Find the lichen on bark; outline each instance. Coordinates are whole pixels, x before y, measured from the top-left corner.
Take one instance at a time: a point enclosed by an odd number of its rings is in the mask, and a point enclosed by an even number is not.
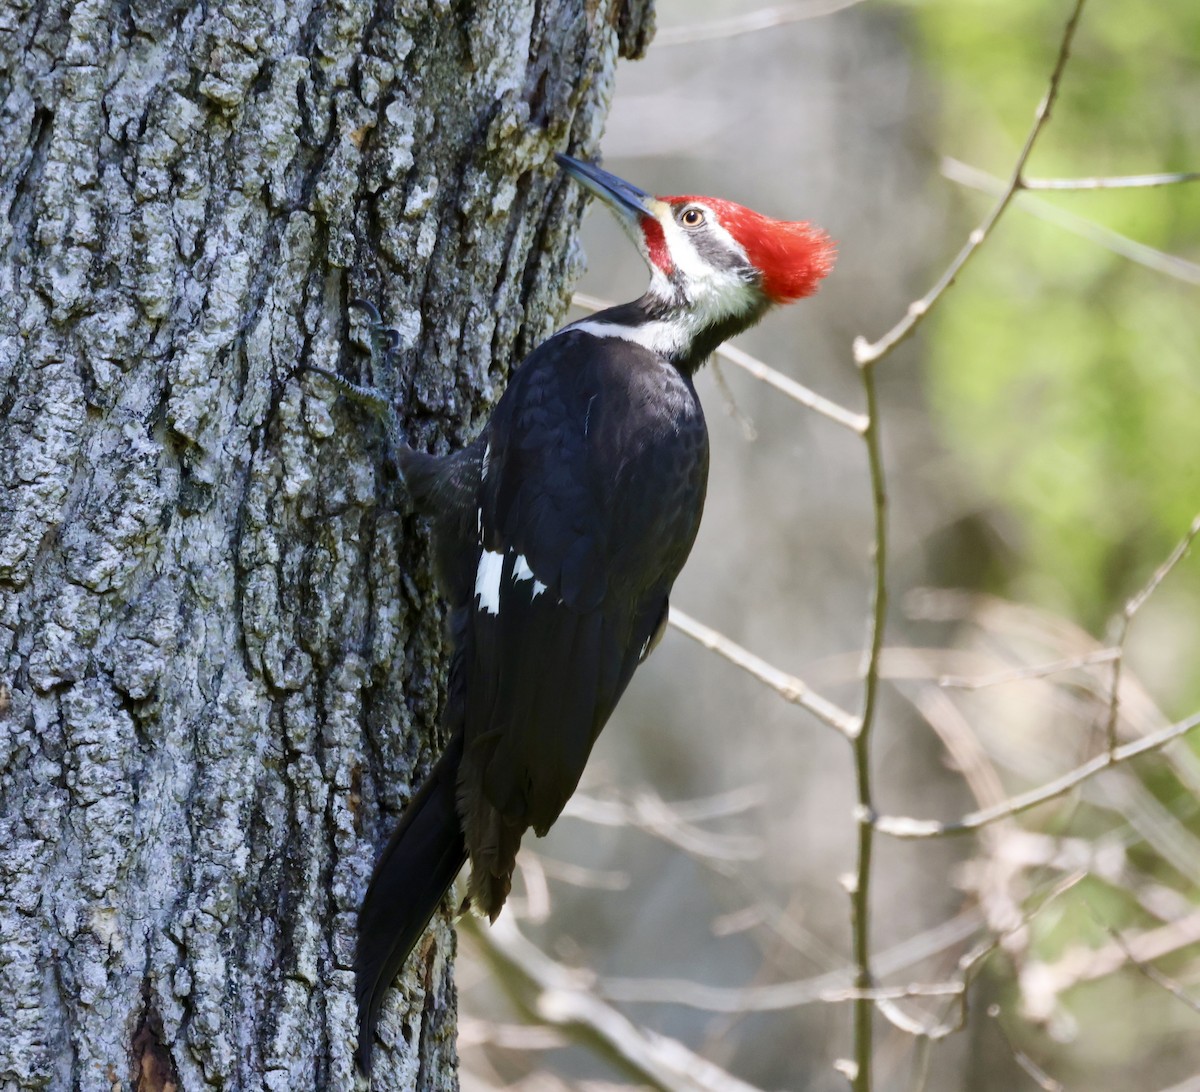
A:
[[[354,1086],[353,942],[356,910],[379,843],[434,753],[445,654],[423,527],[406,513],[382,463],[379,429],[298,368],[310,362],[374,380],[348,338],[347,300],[356,294],[375,300],[402,334],[394,392],[413,441],[440,448],[471,436],[517,361],[559,315],[579,258],[571,243],[581,202],[546,168],[553,150],[596,146],[618,53],[638,53],[649,35],[649,3],[636,0],[270,4],[266,3],[10,3],[0,34],[0,246],[0,981],[0,1086],[7,1088],[346,1088]],[[444,922],[385,1008],[375,1088],[454,1088],[452,938]]]

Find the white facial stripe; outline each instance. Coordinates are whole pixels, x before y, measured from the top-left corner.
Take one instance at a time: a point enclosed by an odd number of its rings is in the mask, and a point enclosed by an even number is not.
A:
[[[677,267],[681,270],[689,281],[703,278],[707,275],[708,267],[697,251],[687,233],[677,222],[672,212],[668,211],[660,220],[668,251]],[[707,221],[710,225],[716,222],[714,214],[705,207]]]
[[[737,269],[717,269],[703,258],[686,230],[678,224],[666,205],[660,219],[667,248],[680,275],[674,281],[651,263],[650,294],[671,305],[671,318],[629,326],[587,318],[571,324],[558,332],[579,331],[598,337],[614,337],[635,343],[658,355],[669,358],[677,356],[688,349],[700,333],[732,316],[746,313],[761,305],[761,294],[755,286],[747,282]],[[715,213],[701,202],[691,202],[694,206],[705,210],[709,233],[749,264],[744,248],[720,223]],[[678,307],[680,283],[687,294],[686,306]]]
[[[703,326],[753,307],[757,293],[736,269],[716,269],[701,256],[688,233],[670,216],[663,225],[672,256],[679,255],[679,266],[685,276],[685,285],[698,325]],[[723,244],[731,254],[736,254],[749,265],[749,260],[743,247],[720,223],[715,213],[702,204],[694,203],[706,213],[706,230]]]
[[[682,274],[697,328],[710,325],[732,314],[736,314],[753,307],[757,294],[736,269],[717,269],[704,259],[696,247],[690,234],[669,214],[661,221],[668,248]],[[721,242],[728,251],[750,264],[744,248],[720,223],[716,213],[701,202],[691,202],[690,206],[702,209],[706,217],[706,232]]]
[[[497,551],[489,551],[485,550],[480,557],[475,586],[475,594],[479,600],[479,610],[498,616],[500,605],[500,582],[504,559],[504,555]]]

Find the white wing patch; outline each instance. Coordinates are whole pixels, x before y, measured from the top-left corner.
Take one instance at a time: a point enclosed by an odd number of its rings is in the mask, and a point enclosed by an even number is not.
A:
[[[485,550],[480,557],[475,586],[475,594],[479,600],[479,610],[498,616],[500,607],[500,583],[505,554],[497,551]]]
[[[512,579],[514,583],[527,580],[533,580],[533,586],[531,599],[535,599],[541,594],[547,590],[547,585],[537,579],[529,565],[526,557],[523,553],[517,557],[514,567]]]
[[[530,567],[524,554],[517,556],[514,568],[512,578],[515,583],[524,580],[534,579],[534,575]]]
[[[485,550],[481,554],[476,574],[475,591],[479,610],[499,616],[502,596],[501,583],[505,561],[507,554],[499,551]],[[521,554],[516,557],[512,570],[512,584],[532,580],[532,600],[548,590],[547,585],[536,578],[525,555]]]

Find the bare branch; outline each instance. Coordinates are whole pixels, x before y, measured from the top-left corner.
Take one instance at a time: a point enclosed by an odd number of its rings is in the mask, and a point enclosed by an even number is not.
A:
[[[496,969],[498,979],[545,1023],[600,1048],[629,1072],[663,1092],[759,1092],[695,1053],[679,1041],[638,1027],[590,991],[591,977],[555,962],[520,933],[510,914],[501,916],[491,928],[482,928],[477,919],[467,915],[460,925],[475,941]]]
[[[529,1052],[556,1049],[569,1044],[569,1039],[558,1029],[536,1025],[503,1023],[474,1019],[460,1014],[457,1038],[459,1051],[469,1046],[492,1045],[503,1049]]]
[[[759,839],[744,836],[721,834],[703,830],[684,818],[688,804],[670,805],[654,794],[644,790],[638,792],[631,801],[599,800],[579,792],[570,798],[563,810],[562,815],[605,826],[627,826],[642,830],[696,857],[712,862],[731,862],[757,859],[763,850]],[[692,813],[708,818],[744,811],[761,803],[761,789],[752,788],[722,795],[722,810]]]
[[[1022,186],[1023,171],[1036,142],[1050,116],[1070,53],[1072,42],[1085,0],[1076,0],[1065,28],[1047,90],[1035,113],[1034,121],[1005,188],[995,206],[982,223],[970,235],[967,242],[939,280],[925,296],[911,304],[905,316],[878,341],[871,343],[861,336],[854,342],[854,357],[861,368],[880,360],[911,335],[954,283],[961,271],[990,235],[996,224]]]
[[[1118,930],[1109,925],[1103,924],[1106,930],[1123,952],[1129,962],[1145,976],[1195,1012],[1200,1013],[1200,1001],[1190,995],[1177,983],[1148,962],[1139,958]]]
[[[1030,642],[1049,646],[1065,657],[1102,651],[1102,646],[1081,627],[1062,618],[1050,616],[1036,608],[981,594],[948,591],[943,589],[925,589],[906,597],[909,618],[931,621],[969,621],[991,636],[1026,647]],[[1135,679],[1126,678],[1122,680],[1120,702],[1126,738],[1137,738],[1157,731],[1169,722],[1150,696]],[[1193,794],[1200,798],[1200,760],[1189,746],[1168,747],[1164,753],[1174,773]],[[1112,696],[1108,677],[1102,679],[1100,672],[1082,671],[1076,680],[1092,695],[1106,706]],[[1188,875],[1195,874],[1195,867],[1183,868]],[[848,666],[840,673],[843,677],[851,674]],[[885,669],[892,654],[890,649],[885,658]],[[929,677],[912,673],[901,677]],[[889,671],[887,677],[897,677],[896,673]]]
[[[989,1015],[996,1019],[997,1025],[1016,1062],[1034,1081],[1043,1092],[1066,1092],[1065,1086],[1045,1073],[1030,1057],[1015,1044],[999,1019],[999,1006],[994,1005],[989,1008]]]
[[[1120,706],[1120,687],[1125,648],[1131,623],[1136,614],[1186,554],[1200,529],[1200,514],[1193,519],[1188,531],[1142,589],[1127,601],[1113,628],[1116,633],[1115,644],[1120,653],[1113,663],[1106,723],[1106,736],[1110,750],[1117,747],[1117,734]]]
[[[807,979],[744,987],[718,987],[687,979],[608,978],[601,980],[598,992],[608,1000],[629,1003],[672,1004],[711,1012],[733,1014],[786,1010],[820,1002],[826,993],[852,988],[852,971],[846,968],[839,968]],[[879,954],[877,965],[881,973],[896,973],[937,952],[965,940],[980,928],[982,921],[976,913],[964,915]]]
[[[956,768],[966,782],[979,807],[995,806],[1005,800],[1005,792],[999,775],[981,743],[977,734],[959,709],[943,691],[930,687],[923,687],[912,702],[946,748]]]
[[[1060,659],[1048,663],[1010,669],[975,677],[944,675],[938,678],[938,685],[944,688],[976,690],[1011,682],[1044,678],[1082,668],[1111,662],[1121,657],[1120,649],[1106,648],[1085,655]]]
[[[957,959],[958,978],[948,982],[876,988],[862,990],[849,986],[854,971],[842,968],[804,980],[749,987],[717,987],[689,980],[667,979],[603,979],[596,992],[608,999],[622,1002],[671,1004],[713,1012],[733,1014],[787,1010],[815,1003],[832,1003],[863,1000],[867,1003],[885,1005],[903,996],[956,997],[960,1003],[960,1020],[932,1024],[921,1023],[918,1034],[934,1039],[944,1038],[963,1026],[965,992],[982,963],[1010,936],[1027,926],[1040,912],[1080,882],[1086,874],[1080,870],[1062,878],[1010,928],[971,947]],[[960,917],[878,954],[876,967],[881,974],[898,973],[915,963],[966,939],[981,923],[974,913]]]
[[[1145,586],[1125,604],[1124,613],[1126,619],[1132,619],[1145,603],[1188,552],[1193,542],[1200,533],[1200,514],[1196,515],[1186,533],[1167,558],[1156,570]]]
[[[661,807],[669,808],[675,820],[693,823],[743,814],[762,805],[765,799],[765,789],[756,783],[707,796],[664,803],[660,797],[644,788],[632,794],[632,804],[618,799],[602,800],[584,793],[578,794],[571,799],[578,799],[585,804],[585,812],[581,811],[576,817],[601,825],[614,826],[627,825],[638,820],[638,810],[647,802],[656,814]]]
[[[873,578],[867,622],[867,648],[863,682],[863,705],[858,732],[852,738],[857,800],[856,812],[857,836],[856,870],[846,887],[851,901],[851,931],[853,956],[856,967],[855,986],[862,990],[874,986],[870,948],[870,891],[875,809],[872,786],[870,745],[878,702],[881,660],[888,607],[887,563],[888,559],[888,512],[885,474],[880,433],[878,400],[874,363],[860,367],[869,424],[863,435],[867,450],[874,525]],[[872,1044],[874,1004],[862,998],[854,1006],[853,1042],[854,1046],[854,1073],[851,1084],[855,1092],[872,1092],[873,1049]]]
[[[1014,796],[1000,805],[972,812],[959,821],[947,823],[901,817],[877,816],[874,824],[876,831],[901,839],[916,839],[947,836],[969,832],[1001,819],[1017,814],[1062,796],[1083,782],[1110,767],[1118,765],[1142,754],[1156,750],[1200,726],[1200,712],[1192,716],[1142,738],[1103,753],[1056,779],[1036,789]]]
[[[861,436],[866,427],[865,415],[857,414],[820,395],[788,376],[772,368],[743,350],[727,343],[715,350],[715,356],[727,361],[801,405],[818,413]],[[577,291],[572,298],[572,304],[593,312],[612,306],[612,302]]]
[[[1084,982],[1095,981],[1112,975],[1131,963],[1148,964],[1200,943],[1200,911],[1194,911],[1181,919],[1125,936],[1121,941],[1098,948],[1076,945],[1068,948],[1052,963],[1039,963],[1021,977],[1025,1004],[1035,1018],[1043,1018],[1052,1011],[1058,996]]]
[[[616,870],[602,870],[565,862],[539,853],[540,864],[546,877],[573,886],[588,889],[610,891],[620,891],[628,889],[631,879],[627,872]]]
[[[1176,172],[1126,176],[1045,179],[1041,178],[1026,178],[1022,180],[1023,189],[1030,190],[1077,191],[1155,187],[1200,181],[1200,172]]]
[[[1141,243],[1092,220],[1033,196],[1019,195],[1017,203],[1024,211],[1091,241],[1145,267],[1190,284],[1200,284],[1200,265]],[[996,196],[1005,192],[1004,180],[953,159],[943,159],[942,172],[945,177],[960,184]]]
[[[727,415],[731,416],[741,427],[744,439],[748,443],[756,441],[758,435],[757,428],[752,418],[741,409],[727,379],[718,359],[713,359],[710,366],[714,378],[723,398]]]
[[[798,403],[830,419],[857,434],[862,435],[867,427],[866,415],[854,413],[814,392],[790,377],[770,367],[736,346],[725,344],[716,351],[716,355],[728,361]]]
[[[847,885],[851,903],[852,946],[857,989],[867,990],[874,986],[870,947],[870,886],[874,837],[878,822],[872,791],[870,742],[878,703],[881,658],[887,614],[888,508],[879,419],[875,365],[911,334],[954,282],[964,266],[985,241],[1021,186],[1023,169],[1051,112],[1085,0],[1076,0],[1065,27],[1048,86],[1022,150],[1014,166],[1008,187],[982,225],[971,234],[966,245],[927,296],[911,304],[905,317],[874,345],[859,335],[852,347],[862,377],[868,426],[862,433],[867,451],[875,529],[873,566],[874,576],[868,622],[867,651],[863,684],[863,708],[858,732],[852,739],[857,795],[856,821],[858,826],[856,870]],[[853,1039],[854,1059],[844,1068],[855,1092],[872,1092],[874,1003],[862,996],[854,1002]]]
[[[862,0],[808,0],[808,2],[767,7],[740,15],[659,29],[652,44],[656,47],[672,46],[716,39],[725,39],[769,29],[789,23],[830,15],[862,2]]]
[[[925,1092],[929,1080],[934,1042],[929,1036],[919,1035],[915,1044],[911,1083],[910,1081],[909,1092]]]
[[[858,734],[860,721],[856,717],[816,693],[798,677],[786,673],[758,657],[722,634],[698,621],[672,604],[668,621],[672,626],[707,649],[718,654],[772,689],[785,700],[806,709],[824,723],[850,738]]]

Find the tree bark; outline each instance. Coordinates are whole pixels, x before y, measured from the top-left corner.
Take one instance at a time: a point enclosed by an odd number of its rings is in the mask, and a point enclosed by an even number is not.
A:
[[[374,300],[401,335],[394,389],[413,442],[443,449],[475,433],[514,363],[548,331],[579,262],[571,244],[582,201],[547,164],[553,149],[595,149],[618,55],[638,55],[650,32],[650,0],[514,0],[307,4],[15,1],[0,24],[0,138],[0,634],[0,1089],[334,1089],[354,1086],[353,956],[356,911],[378,847],[438,747],[437,715],[446,659],[426,540],[383,470],[381,429],[299,365],[314,363],[379,383],[349,339],[346,302],[355,295]],[[455,1088],[452,934],[443,921],[383,1010],[375,1089]]]

